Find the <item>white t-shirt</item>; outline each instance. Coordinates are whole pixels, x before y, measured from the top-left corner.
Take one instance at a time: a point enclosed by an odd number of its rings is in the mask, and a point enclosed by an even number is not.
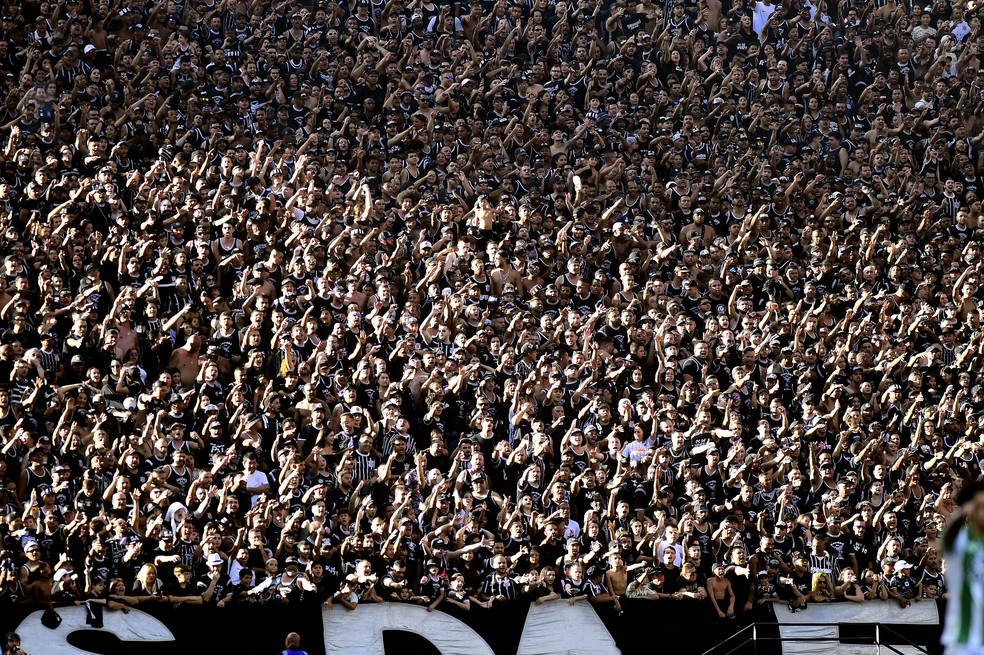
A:
[[[762,2],[756,2],[753,9],[753,22],[752,27],[754,31],[761,38],[765,27],[769,19],[776,9],[776,6],[772,4],[767,5]]]
[[[248,476],[246,486],[249,488],[255,488],[265,484],[269,484],[270,482],[269,477],[263,472],[259,470],[256,470]],[[255,506],[261,494],[253,494],[251,497],[251,505]]]

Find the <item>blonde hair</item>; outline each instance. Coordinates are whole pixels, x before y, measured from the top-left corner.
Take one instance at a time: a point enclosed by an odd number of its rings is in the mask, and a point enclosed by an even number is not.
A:
[[[811,588],[812,592],[815,597],[819,595],[826,597],[828,597],[828,592],[832,593],[833,587],[829,575],[823,572],[817,572],[813,574]],[[821,589],[821,583],[826,581],[826,589]]]
[[[136,580],[142,589],[149,592],[155,592],[160,584],[157,574],[158,573],[155,565],[150,563],[145,563],[136,575]],[[148,573],[152,573],[155,575],[154,588],[148,588],[147,577]]]

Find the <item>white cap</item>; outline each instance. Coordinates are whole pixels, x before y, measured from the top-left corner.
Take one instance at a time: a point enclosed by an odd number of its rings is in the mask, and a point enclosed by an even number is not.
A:
[[[894,565],[894,572],[898,573],[905,569],[913,568],[912,564],[904,560],[898,560]]]

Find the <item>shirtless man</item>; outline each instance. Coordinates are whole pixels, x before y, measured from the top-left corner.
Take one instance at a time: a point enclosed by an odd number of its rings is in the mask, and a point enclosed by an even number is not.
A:
[[[702,13],[706,12],[707,23],[713,31],[722,29],[721,23],[722,11],[722,4],[720,0],[707,0],[702,8]]]
[[[874,11],[874,18],[885,21],[887,23],[897,23],[899,19],[905,15],[904,9],[897,4],[896,0],[886,0],[885,4]]]
[[[200,350],[202,342],[199,336],[192,334],[184,345],[173,352],[169,361],[169,367],[176,368],[180,371],[182,386],[189,388],[194,386],[200,370]]]
[[[481,233],[491,233],[495,220],[495,210],[488,197],[481,196],[473,212],[473,224]]]
[[[506,283],[512,284],[515,289],[522,285],[523,281],[519,271],[510,264],[507,254],[503,249],[496,252],[495,262],[495,266],[489,274],[492,282],[493,294],[500,297],[503,293],[503,288]]]
[[[713,569],[714,577],[708,579],[706,586],[708,595],[717,613],[720,618],[734,618],[735,595],[732,589],[731,582],[725,578],[726,568],[723,563],[717,563]],[[727,607],[726,611],[721,609],[726,599],[728,599]]]
[[[128,351],[137,348],[137,334],[133,327],[131,319],[133,307],[133,296],[124,291],[118,298],[106,322],[108,327],[116,327],[117,333],[115,348],[115,356],[124,362]]]
[[[625,598],[627,587],[629,582],[628,573],[635,569],[645,567],[645,562],[634,564],[630,567],[625,566],[621,554],[616,552],[609,555],[609,562],[610,568],[605,573],[606,583],[610,594],[617,599]]]

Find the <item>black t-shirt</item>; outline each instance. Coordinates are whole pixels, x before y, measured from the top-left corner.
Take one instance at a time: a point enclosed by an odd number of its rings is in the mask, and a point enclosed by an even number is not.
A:
[[[164,581],[169,581],[174,579],[174,569],[177,564],[176,562],[166,562],[156,563],[156,558],[161,557],[171,557],[178,553],[173,549],[167,551],[156,547],[150,555],[149,561],[156,564],[158,575],[158,579]],[[145,546],[145,551],[148,550]]]
[[[167,596],[186,597],[200,596],[204,590],[199,590],[197,584],[189,582],[186,586],[182,586],[175,580],[172,584],[166,587]]]
[[[99,512],[102,505],[102,500],[96,492],[90,496],[81,490],[75,498],[75,505],[76,509],[84,514],[89,519],[94,518]]]
[[[208,602],[209,605],[215,605],[218,601],[223,599],[230,591],[232,587],[231,581],[227,575],[221,574],[213,590],[213,593]],[[211,584],[211,578],[206,576],[198,579],[196,585],[197,596],[198,595],[203,595]],[[196,595],[196,594],[187,594],[190,595]]]
[[[895,590],[901,596],[907,599],[911,599],[916,597],[918,582],[911,574],[904,576],[897,574],[889,581],[889,587]]]
[[[732,588],[735,595],[735,608],[740,611],[744,606],[748,599],[755,582],[753,578],[745,575],[739,575],[732,570],[726,574],[726,578],[731,582]]]
[[[827,548],[835,555],[835,559],[843,565],[844,560],[850,552],[850,546],[849,541],[852,537],[845,534],[841,534],[836,536],[828,535],[827,540]]]
[[[797,588],[799,592],[805,596],[812,592],[812,575],[808,569],[800,573],[794,570],[790,573],[789,577],[792,579],[793,585]],[[793,594],[788,589],[788,585],[784,585],[781,587],[787,590],[785,597],[790,598]]]

